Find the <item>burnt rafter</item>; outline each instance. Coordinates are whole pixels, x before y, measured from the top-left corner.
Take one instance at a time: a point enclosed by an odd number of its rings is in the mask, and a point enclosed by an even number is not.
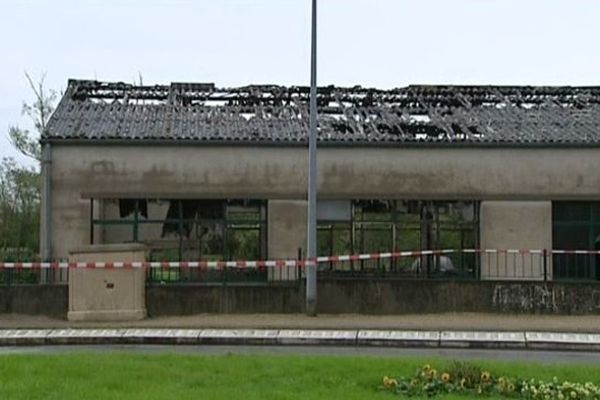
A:
[[[320,142],[359,144],[363,143],[388,144],[444,144],[494,143],[521,144],[525,143],[552,144],[570,143],[579,144],[600,144],[600,87],[470,86],[415,85],[407,87],[385,90],[357,86],[349,88],[327,86],[318,88],[319,124],[318,134]],[[302,86],[252,85],[234,88],[219,88],[211,83],[173,83],[169,85],[138,85],[80,80],[70,80],[66,91],[43,135],[42,140],[127,140],[150,141],[179,140],[205,142],[243,142],[304,143],[307,137],[309,88]]]

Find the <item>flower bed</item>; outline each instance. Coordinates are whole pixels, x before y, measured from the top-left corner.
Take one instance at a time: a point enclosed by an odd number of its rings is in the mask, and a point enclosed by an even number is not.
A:
[[[582,383],[562,381],[555,377],[550,381],[546,382],[541,380],[495,376],[491,372],[486,371],[475,365],[467,363],[455,362],[447,370],[440,371],[427,364],[417,370],[412,377],[392,378],[385,376],[382,381],[383,389],[393,391],[403,396],[425,396],[430,397],[438,395],[452,393],[469,395],[491,395],[527,399],[560,400],[600,399],[600,387],[590,382]]]

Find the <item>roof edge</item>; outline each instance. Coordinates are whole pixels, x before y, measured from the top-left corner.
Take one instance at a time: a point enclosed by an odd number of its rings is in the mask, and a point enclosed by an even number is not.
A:
[[[168,139],[86,139],[72,138],[66,139],[46,138],[39,141],[43,144],[73,146],[79,145],[92,146],[121,146],[125,145],[132,146],[173,146],[216,147],[226,146],[245,147],[308,147],[308,141],[274,141],[264,140],[260,141],[228,140],[215,140],[205,141],[201,140],[181,139],[174,140]],[[318,141],[318,147],[333,148],[414,148],[506,148],[516,149],[525,148],[579,148],[600,148],[600,143],[586,142],[556,142],[552,143],[544,142],[444,142],[360,142]]]

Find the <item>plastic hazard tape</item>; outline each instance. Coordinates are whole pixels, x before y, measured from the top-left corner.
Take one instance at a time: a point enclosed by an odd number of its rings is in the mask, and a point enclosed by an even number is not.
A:
[[[256,268],[279,267],[303,267],[323,263],[372,260],[406,257],[417,257],[429,255],[438,255],[454,253],[456,250],[426,250],[424,251],[411,251],[378,253],[330,256],[318,257],[314,260],[280,260],[258,261],[196,261],[174,262],[27,262],[5,263],[0,262],[0,269],[57,269],[90,268],[118,269],[123,268],[152,268],[159,269],[182,268],[217,269],[232,268],[249,269]]]
[[[374,260],[430,256],[439,256],[456,253],[461,254],[500,254],[531,255],[536,254],[541,256],[545,254],[586,255],[600,255],[600,250],[552,250],[528,249],[524,250],[516,249],[445,249],[440,250],[406,251],[330,256],[324,256],[311,260],[279,260],[257,261],[196,261],[174,262],[12,262],[6,263],[0,262],[0,269],[58,269],[91,268],[117,269],[140,268],[166,269],[175,268],[218,269],[230,268],[249,269],[257,269],[271,267],[304,267],[317,264]]]
[[[563,254],[574,255],[574,254],[581,255],[600,255],[600,250],[553,250],[531,249],[464,249],[456,251],[458,252],[466,253],[487,254],[509,254],[530,255],[534,254],[541,255]]]

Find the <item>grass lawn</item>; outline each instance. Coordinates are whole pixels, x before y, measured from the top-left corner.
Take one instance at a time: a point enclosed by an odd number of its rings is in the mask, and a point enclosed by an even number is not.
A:
[[[0,399],[92,400],[97,399],[228,399],[391,399],[400,397],[378,390],[382,376],[411,375],[417,367],[429,362],[441,369],[447,362],[438,360],[362,357],[286,356],[240,355],[210,356],[171,354],[142,354],[117,352],[104,354],[90,353],[43,355],[0,355]],[[497,374],[551,380],[555,375],[564,380],[600,383],[600,366],[528,364],[482,362],[476,363]],[[436,398],[458,398],[448,396]]]

